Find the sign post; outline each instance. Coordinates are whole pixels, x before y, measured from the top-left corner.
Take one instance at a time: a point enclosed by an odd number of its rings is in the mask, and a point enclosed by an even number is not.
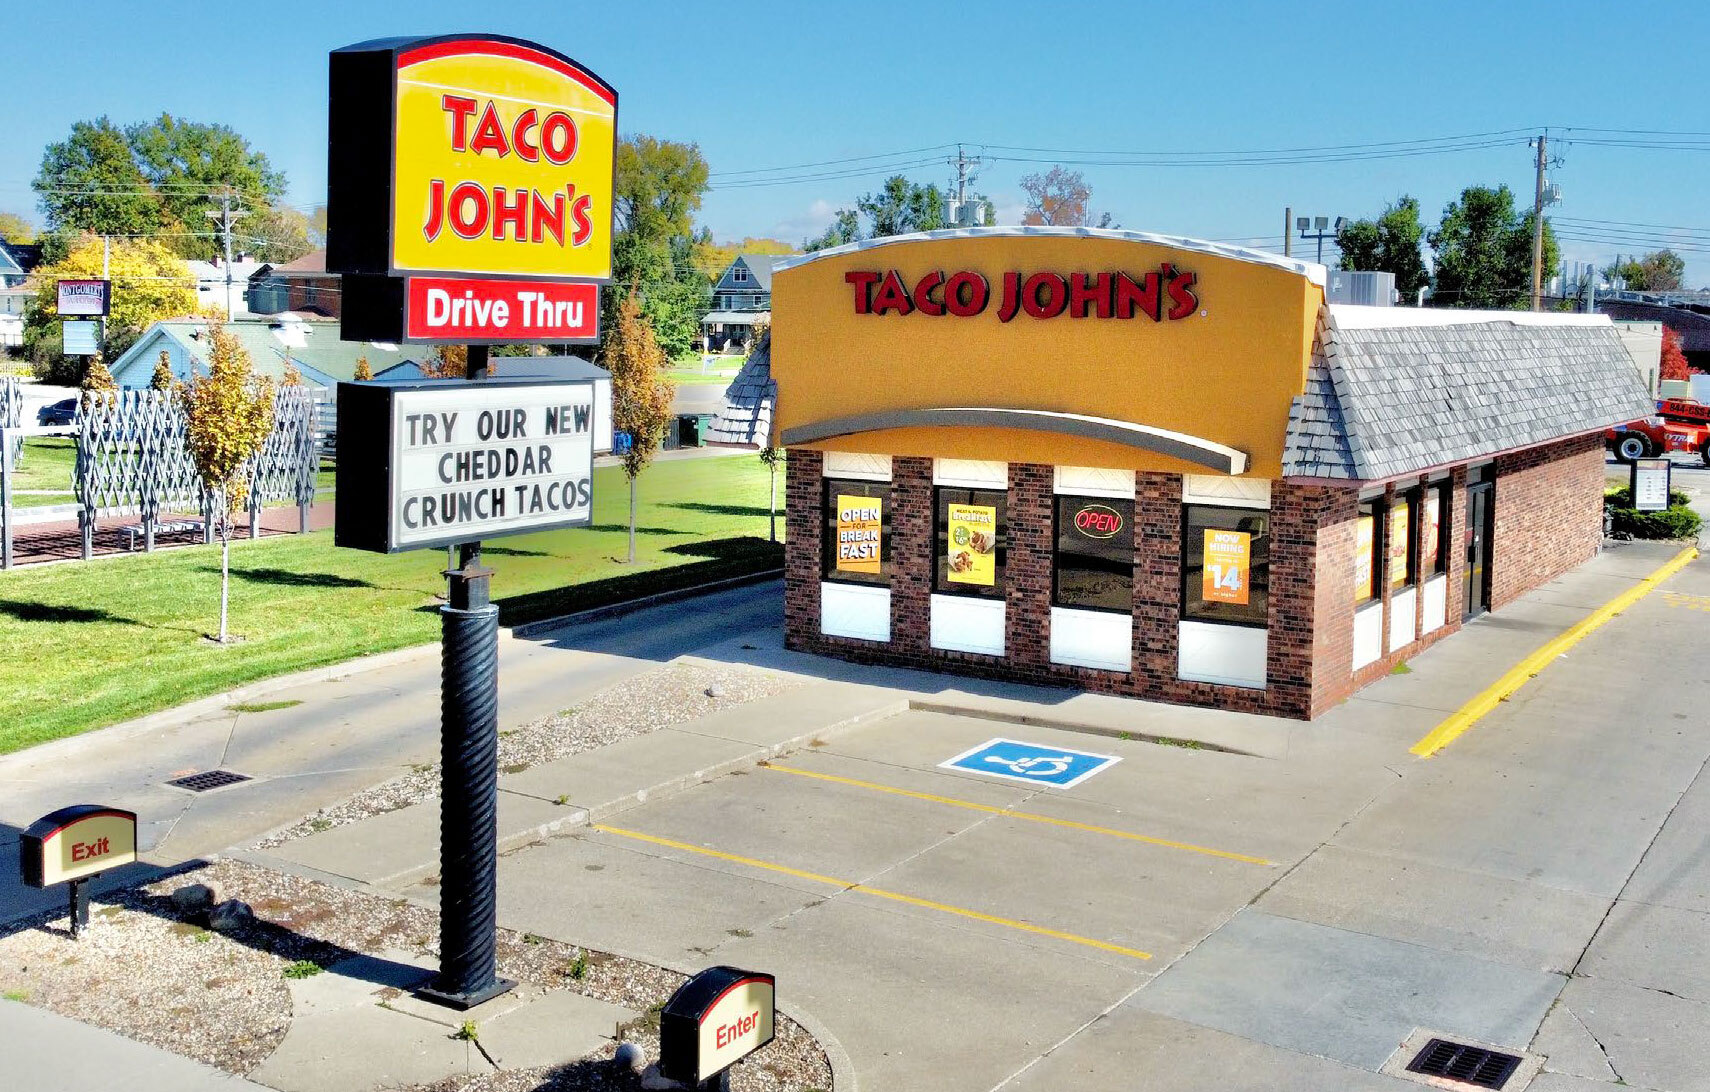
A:
[[[84,884],[106,870],[136,861],[136,816],[133,812],[99,805],[85,804],[66,807],[42,817],[24,831],[20,839],[20,867],[24,885],[39,889],[62,883],[68,883],[69,929],[74,939],[88,923],[90,900]]]
[[[592,504],[593,382],[504,381],[485,378],[490,343],[597,343],[599,286],[610,280],[617,95],[610,85],[565,55],[535,43],[491,34],[370,40],[330,54],[328,269],[342,274],[344,339],[467,344],[466,383],[339,384],[341,430],[335,544],[377,552],[446,547],[448,591],[442,615],[441,967],[422,995],[457,1009],[469,1009],[513,987],[496,976],[498,614],[481,554],[482,538],[589,524]]]

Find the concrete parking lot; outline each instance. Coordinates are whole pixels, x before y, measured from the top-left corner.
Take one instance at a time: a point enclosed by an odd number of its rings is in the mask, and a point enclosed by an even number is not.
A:
[[[1460,699],[1446,680],[1495,647],[1530,647],[1562,615],[1594,604],[1657,557],[1652,548],[1608,559],[1546,589],[1525,608],[1487,619],[1312,726],[1276,726],[1287,746],[1256,755],[1051,728],[1048,707],[1033,725],[914,709],[868,723],[784,759],[704,783],[516,851],[501,864],[502,920],[510,926],[682,966],[730,962],[776,972],[782,992],[839,1036],[866,1087],[890,1089],[1365,1089],[1418,1087],[1380,1072],[1403,1041],[1421,1029],[1547,1057],[1535,1089],[1578,1089],[1596,1081],[1659,1089],[1710,1088],[1710,828],[1710,789],[1699,776],[1710,753],[1701,652],[1710,624],[1710,573],[1699,562],[1592,636],[1435,759],[1411,758],[1406,748]],[[939,766],[993,736],[1111,755],[1121,760],[1069,789],[1039,788]]]

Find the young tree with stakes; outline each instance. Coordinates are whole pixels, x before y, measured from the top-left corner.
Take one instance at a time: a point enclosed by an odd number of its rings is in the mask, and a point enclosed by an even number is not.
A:
[[[274,384],[253,372],[250,357],[237,338],[216,321],[209,324],[210,346],[208,375],[193,374],[191,382],[183,392],[187,445],[210,499],[215,531],[221,541],[221,583],[218,644],[228,643],[229,549],[234,527],[233,515],[243,504],[247,487],[246,474],[250,461],[259,453],[273,425]]]
[[[778,468],[784,463],[785,457],[784,449],[774,446],[769,443],[758,452],[761,461],[769,470],[769,501],[768,505],[769,523],[769,540],[777,543],[776,483]]]
[[[353,381],[362,382],[372,381],[374,377],[371,365],[365,356],[361,356],[356,361]]]
[[[628,433],[633,441],[623,456],[623,466],[629,485],[629,513],[628,562],[634,562],[637,506],[636,477],[648,466],[663,440],[675,392],[675,385],[665,373],[669,360],[659,345],[634,293],[620,302],[613,327],[604,347],[604,364],[612,374],[614,428]]]

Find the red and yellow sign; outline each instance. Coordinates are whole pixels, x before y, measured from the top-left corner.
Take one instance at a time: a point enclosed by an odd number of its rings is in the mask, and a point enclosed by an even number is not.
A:
[[[995,506],[949,504],[947,518],[949,540],[945,562],[945,575],[948,581],[994,587],[997,540],[997,519]]]
[[[599,311],[598,286],[590,283],[525,280],[504,280],[427,277],[407,278],[404,337],[411,341],[453,340],[461,342],[514,339],[557,343],[596,341]]]
[[[607,83],[569,58],[537,43],[496,36],[462,35],[361,43],[332,53],[329,143],[329,270],[345,274],[383,276],[427,274],[602,281],[610,278],[617,95]]]
[[[1440,543],[1442,514],[1440,506],[1441,491],[1435,488],[1426,489],[1423,501],[1422,549],[1421,554],[1426,571],[1434,573],[1439,553]]]
[[[1410,510],[1408,505],[1399,503],[1390,509],[1388,545],[1389,561],[1388,576],[1391,587],[1401,587],[1407,584],[1409,566],[1407,552],[1409,544]]]
[[[41,888],[85,877],[136,861],[136,816],[133,812],[96,805],[74,805],[51,813],[30,826],[20,838],[22,879],[27,886]]]
[[[1373,516],[1360,516],[1356,522],[1356,536],[1354,560],[1354,602],[1361,603],[1373,597],[1372,579],[1375,520]]]
[[[836,499],[837,517],[837,534],[835,567],[837,571],[877,575],[881,572],[882,556],[882,502],[881,498],[838,494]]]
[[[1250,600],[1251,534],[1247,532],[1209,528],[1203,531],[1202,598],[1207,602],[1247,605]]]

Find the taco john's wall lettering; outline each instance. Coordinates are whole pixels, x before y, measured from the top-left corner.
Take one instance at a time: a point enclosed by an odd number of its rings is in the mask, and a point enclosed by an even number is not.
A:
[[[935,269],[909,282],[897,271],[852,270],[844,273],[845,282],[854,288],[854,312],[859,315],[907,315],[975,317],[994,307],[999,320],[1006,323],[1023,314],[1036,319],[1075,318],[1178,320],[1193,316],[1200,304],[1194,289],[1198,275],[1164,261],[1158,270],[1139,275],[1122,272],[1004,272],[996,292],[983,274],[966,269],[948,274]]]

